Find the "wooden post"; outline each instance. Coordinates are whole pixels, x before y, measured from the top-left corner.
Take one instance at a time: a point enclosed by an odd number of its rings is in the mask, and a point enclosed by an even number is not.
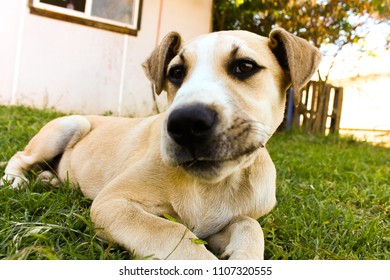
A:
[[[301,98],[295,109],[292,125],[310,133],[326,134],[327,127],[326,126],[328,118],[332,119],[329,129],[329,133],[337,133],[339,129],[340,125],[343,96],[343,88],[339,87],[335,87],[329,84],[324,84],[320,82],[310,81],[304,88],[301,93]],[[334,100],[330,99],[331,92],[334,91]],[[329,108],[332,108],[332,112],[328,114]],[[329,104],[332,100],[334,104]]]
[[[340,123],[342,110],[343,94],[343,88],[341,87],[337,87],[339,88],[335,88],[335,96],[334,100],[332,116],[331,123],[330,131],[333,133],[338,133],[340,128]]]

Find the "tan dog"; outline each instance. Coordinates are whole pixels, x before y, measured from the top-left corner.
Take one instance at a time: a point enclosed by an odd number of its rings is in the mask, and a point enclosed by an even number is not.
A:
[[[317,68],[321,57],[319,51],[303,40],[281,29],[271,31],[269,39],[244,31],[230,31],[213,33],[197,38],[183,46],[177,33],[169,33],[143,65],[147,75],[155,86],[157,93],[167,92],[170,105],[167,112],[151,117],[135,119],[114,117],[85,116],[68,116],[51,121],[31,140],[23,152],[18,152],[9,162],[5,171],[4,181],[10,181],[13,187],[18,187],[25,179],[23,172],[30,170],[37,163],[52,162],[54,158],[60,158],[56,171],[59,178],[69,178],[73,182],[79,184],[84,195],[92,199],[91,218],[99,234],[142,256],[151,256],[162,259],[217,259],[204,245],[195,244],[194,239],[201,238],[207,240],[210,250],[221,258],[238,259],[263,259],[264,239],[261,227],[256,219],[268,213],[275,205],[275,186],[276,172],[272,161],[264,146],[280,124],[284,114],[286,89],[292,84],[296,94],[309,79]],[[162,218],[166,214],[175,217],[180,223]]]

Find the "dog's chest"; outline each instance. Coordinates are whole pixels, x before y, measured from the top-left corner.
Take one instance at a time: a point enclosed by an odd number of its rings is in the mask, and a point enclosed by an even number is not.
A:
[[[213,203],[205,207],[201,205],[195,205],[199,207],[194,207],[189,211],[187,209],[181,213],[181,218],[186,225],[190,229],[200,238],[204,238],[217,232],[223,229],[229,222],[233,218],[235,210],[230,207],[221,203],[215,202],[210,202]]]
[[[215,190],[209,189],[206,190],[193,185],[191,188],[187,188],[187,192],[183,195],[174,203],[173,207],[182,222],[200,238],[204,238],[216,233],[223,229],[234,217],[243,215],[248,216],[256,216],[260,211],[257,195],[251,188],[241,189],[222,189],[223,186],[210,186],[215,188]]]

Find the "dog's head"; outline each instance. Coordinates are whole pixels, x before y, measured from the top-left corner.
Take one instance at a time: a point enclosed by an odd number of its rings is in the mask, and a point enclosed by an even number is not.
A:
[[[180,34],[173,32],[167,35],[143,65],[147,76],[153,83],[158,94],[165,90],[168,95],[169,107],[166,113],[161,142],[161,152],[164,162],[172,166],[179,166],[192,175],[204,180],[214,182],[221,180],[239,168],[249,165],[255,157],[257,151],[262,148],[283,120],[287,88],[292,85],[297,100],[301,88],[311,77],[316,70],[321,59],[321,53],[306,41],[291,34],[282,29],[274,29],[268,38],[244,31],[226,31],[213,33],[199,37],[186,44],[182,44]]]

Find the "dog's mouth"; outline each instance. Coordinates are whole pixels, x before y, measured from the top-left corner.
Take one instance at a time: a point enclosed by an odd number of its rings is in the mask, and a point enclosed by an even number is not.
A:
[[[213,174],[212,176],[217,175],[214,173],[218,173],[220,169],[224,168],[227,165],[232,163],[234,164],[238,164],[243,161],[249,156],[259,149],[264,148],[264,144],[260,143],[247,148],[239,153],[234,153],[224,158],[199,158],[193,157],[193,159],[185,161],[178,163],[179,166],[188,172],[192,173],[201,174]]]
[[[182,164],[178,165],[186,170],[190,169],[195,171],[204,172],[212,170],[210,169],[215,169],[220,167],[225,161],[209,160],[202,160],[194,159],[194,160],[181,163]]]

